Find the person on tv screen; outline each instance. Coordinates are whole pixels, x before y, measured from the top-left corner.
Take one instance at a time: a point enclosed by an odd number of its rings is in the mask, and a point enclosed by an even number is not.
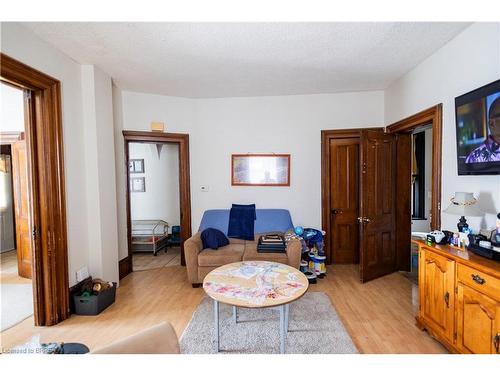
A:
[[[498,97],[491,103],[488,119],[489,135],[482,145],[471,151],[466,160],[466,163],[472,163],[491,162],[500,161],[500,97]]]

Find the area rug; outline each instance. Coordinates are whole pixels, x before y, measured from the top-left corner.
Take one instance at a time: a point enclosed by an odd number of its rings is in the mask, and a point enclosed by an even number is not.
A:
[[[0,287],[0,304],[1,306],[0,331],[3,331],[19,323],[33,314],[33,301],[32,284],[8,284],[2,283]]]
[[[301,298],[290,305],[289,314],[289,331],[286,338],[286,345],[285,354],[350,354],[359,353],[326,294],[321,292],[308,292]],[[220,304],[220,353],[261,354],[279,353],[280,344],[279,331],[279,311],[275,309],[254,309],[238,308],[238,324],[232,319],[232,307],[224,304]],[[197,308],[181,338],[181,352],[187,354],[204,354],[215,353],[213,302],[209,297],[205,297]]]

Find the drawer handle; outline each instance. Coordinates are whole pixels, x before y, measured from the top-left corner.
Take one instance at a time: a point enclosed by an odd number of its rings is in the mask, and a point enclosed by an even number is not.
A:
[[[497,333],[494,337],[494,346],[497,354],[500,353],[500,333]]]
[[[477,283],[481,285],[485,284],[486,283],[485,279],[481,278],[479,275],[471,274],[472,280]]]
[[[449,292],[446,292],[444,296],[444,300],[446,304],[447,309],[448,308],[450,307],[449,304],[449,299],[450,295]]]

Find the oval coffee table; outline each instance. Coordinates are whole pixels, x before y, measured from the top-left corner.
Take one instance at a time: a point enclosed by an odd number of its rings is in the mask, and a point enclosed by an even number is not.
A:
[[[219,342],[220,337],[219,326],[219,302],[233,306],[233,315],[237,324],[237,307],[252,308],[261,308],[280,307],[280,353],[285,353],[285,336],[288,329],[288,319],[289,303],[298,299],[307,291],[309,284],[304,274],[297,269],[284,264],[264,261],[246,261],[228,264],[212,270],[204,279],[203,287],[208,296],[214,300],[215,337],[217,353],[220,349]]]

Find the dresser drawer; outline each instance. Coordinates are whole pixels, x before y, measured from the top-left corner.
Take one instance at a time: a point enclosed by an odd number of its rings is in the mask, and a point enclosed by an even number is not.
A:
[[[499,279],[470,267],[466,266],[462,264],[458,264],[457,271],[457,275],[458,281],[473,288],[486,294],[500,301],[500,279]]]

